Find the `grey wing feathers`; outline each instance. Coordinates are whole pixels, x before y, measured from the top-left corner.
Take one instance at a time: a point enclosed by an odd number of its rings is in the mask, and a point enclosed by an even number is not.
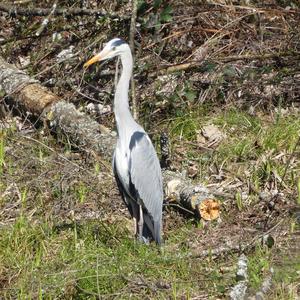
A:
[[[160,230],[162,212],[163,192],[161,170],[159,162],[154,148],[149,138],[146,133],[137,131],[132,135],[129,147],[130,148],[129,169],[131,181],[135,189],[138,194],[138,198],[142,201],[142,204],[146,209],[153,221],[154,225],[154,232],[155,236]]]
[[[116,182],[120,193],[123,201],[128,208],[131,215],[132,216],[133,216],[133,212],[131,206],[131,204],[130,206],[126,197],[127,194],[125,189],[121,181],[117,172],[115,160],[115,152],[113,155],[112,163],[112,167]]]

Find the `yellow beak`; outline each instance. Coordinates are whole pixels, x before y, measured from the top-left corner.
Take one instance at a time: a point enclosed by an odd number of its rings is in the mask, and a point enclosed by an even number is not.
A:
[[[110,54],[110,50],[104,48],[102,51],[93,57],[84,64],[85,69],[86,68],[95,63],[99,61],[103,61],[103,60],[107,59],[107,58]]]
[[[102,58],[100,54],[98,54],[96,55],[89,60],[84,64],[85,69],[86,68],[95,63],[101,60],[102,60]]]

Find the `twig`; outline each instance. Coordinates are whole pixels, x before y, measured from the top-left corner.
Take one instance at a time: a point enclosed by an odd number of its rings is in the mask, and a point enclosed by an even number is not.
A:
[[[39,29],[37,31],[35,35],[38,36],[43,32],[47,25],[48,25],[49,21],[57,8],[57,0],[56,0],[53,5],[51,10],[48,16],[43,20],[41,25]]]
[[[129,40],[131,51],[132,51],[133,61],[134,63],[135,59],[134,42],[134,41],[136,29],[137,6],[137,0],[131,0],[132,4],[131,24],[130,27],[130,42]],[[138,117],[138,115],[137,106],[135,88],[135,84],[133,76],[131,78],[131,90],[132,106],[133,116],[136,121]]]
[[[231,5],[219,3],[215,2],[217,3],[212,3],[208,5],[213,6],[219,6],[223,8],[235,9],[246,10],[250,10],[257,13],[264,13],[268,12],[284,14],[290,14],[288,13],[296,14],[300,14],[300,10],[298,9],[289,9],[291,10],[284,9],[280,9],[276,8],[276,9],[271,8],[271,9],[260,7],[255,7],[238,5],[229,4]]]
[[[189,32],[198,32],[200,31],[208,33],[213,33],[220,32],[220,29],[218,29],[204,28],[200,26],[196,26],[195,28],[191,28],[184,30],[173,33],[172,34],[161,39],[160,42],[162,42],[182,34]],[[159,42],[154,42],[144,47],[143,46],[143,50],[149,49],[156,45]],[[230,32],[226,33],[229,34],[229,33]]]
[[[122,20],[126,20],[130,18],[127,16],[121,16],[107,13],[102,10],[85,9],[77,8],[59,8],[61,9],[56,9],[53,15],[57,16],[61,16],[61,15],[66,17],[77,16],[92,15],[98,17],[104,17]],[[39,8],[33,7],[27,8],[19,7],[5,3],[0,3],[0,11],[7,12],[11,17],[24,16],[48,16],[52,9],[44,8]]]
[[[237,253],[241,252],[242,248],[245,249],[248,244],[246,245],[241,245],[237,243],[230,243],[225,246],[221,246],[217,248],[213,249],[204,250],[200,252],[192,254],[191,256],[194,258],[199,258],[210,257],[217,258],[221,256],[222,255],[230,253]]]
[[[217,57],[214,59],[219,61],[226,62],[227,62],[239,60],[252,60],[259,59],[263,60],[268,59],[272,59],[280,57],[290,57],[300,56],[300,52],[294,51],[290,51],[286,52],[265,54],[261,54],[245,55],[230,56],[222,57]]]
[[[298,139],[293,149],[291,154],[290,155],[285,167],[284,173],[281,179],[280,184],[278,190],[281,190],[282,186],[283,186],[285,177],[287,173],[287,171],[291,162],[292,159],[295,153],[297,148],[300,144],[300,134],[298,138]]]
[[[267,231],[261,234],[255,236],[250,242],[240,243],[236,243],[230,242],[226,244],[214,249],[204,250],[200,252],[195,252],[190,255],[194,258],[201,258],[209,256],[216,258],[229,253],[246,253],[248,252],[256,246],[258,242],[263,243],[264,241],[264,237],[271,233],[274,230],[279,226],[281,225],[284,220],[284,218],[283,217],[280,221]]]
[[[187,209],[180,205],[176,203],[166,203],[162,205],[165,207],[167,206],[176,207],[192,215],[195,215],[195,213],[190,210]]]
[[[183,71],[188,69],[192,69],[192,68],[197,66],[201,63],[199,62],[194,61],[192,62],[185,63],[181,64],[176,64],[167,66],[163,66],[157,70],[152,72],[147,76],[151,77],[155,77],[159,75],[163,75],[176,72],[179,71]]]
[[[237,23],[241,21],[245,18],[251,15],[253,15],[253,13],[249,13],[233,20],[223,26],[212,35],[201,47],[204,49],[206,49],[211,46],[225,36],[229,34],[229,32],[224,30],[229,28]],[[192,54],[183,60],[182,63],[175,65],[171,66],[167,66],[166,70],[165,70],[160,73],[164,74],[167,73],[167,74],[192,68],[200,64],[205,58],[207,54],[203,55],[199,60],[195,60],[188,62],[185,61],[189,60],[196,53],[192,53]],[[150,74],[150,76],[154,74],[156,73],[154,72]]]
[[[0,39],[0,45],[3,45],[11,42],[15,42],[30,39],[38,37],[35,35],[37,34],[30,34],[26,36],[15,35],[12,37],[5,39]],[[89,26],[90,22],[85,22],[87,23],[79,23],[81,24],[75,23],[71,23],[67,25],[66,25],[62,28],[56,28],[55,32],[59,33],[74,29],[74,27],[79,28],[83,28],[87,26]],[[42,34],[39,36],[42,37],[52,35],[52,32],[46,32]],[[95,31],[94,29],[89,36],[93,35]]]

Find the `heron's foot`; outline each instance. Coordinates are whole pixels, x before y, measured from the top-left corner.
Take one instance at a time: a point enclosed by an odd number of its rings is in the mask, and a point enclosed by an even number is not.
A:
[[[137,238],[138,242],[139,242],[143,244],[149,245],[150,243],[149,239],[144,237],[140,235],[139,234]]]
[[[139,214],[138,229],[138,234],[141,238],[142,236],[144,223],[143,216],[143,212],[142,207],[143,206],[139,205]]]

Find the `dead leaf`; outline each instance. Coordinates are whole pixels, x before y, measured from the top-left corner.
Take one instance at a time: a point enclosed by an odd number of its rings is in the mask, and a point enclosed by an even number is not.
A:
[[[226,136],[223,132],[221,132],[217,126],[210,124],[205,126],[200,130],[202,131],[198,131],[197,138],[197,142],[200,144],[204,145],[204,144],[208,147],[215,146],[219,144]]]

